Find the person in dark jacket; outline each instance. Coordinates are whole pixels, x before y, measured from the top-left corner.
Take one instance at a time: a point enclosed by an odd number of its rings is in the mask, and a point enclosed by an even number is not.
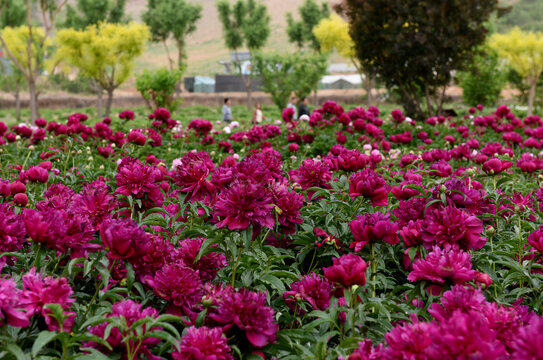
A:
[[[300,102],[300,104],[298,110],[298,117],[302,117],[300,116],[305,115],[309,116],[310,114],[310,112],[307,103],[307,98],[303,97]]]

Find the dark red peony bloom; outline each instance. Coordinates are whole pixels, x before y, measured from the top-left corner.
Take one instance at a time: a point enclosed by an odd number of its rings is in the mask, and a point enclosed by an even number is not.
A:
[[[390,222],[390,216],[378,212],[377,213],[358,215],[356,219],[353,220],[348,224],[354,237],[355,241],[350,244],[350,248],[354,248],[355,253],[359,251],[370,241],[383,241],[392,245],[398,243],[399,239],[397,234],[398,230],[398,226],[396,223]]]
[[[129,143],[130,142],[141,146],[145,145],[146,140],[146,136],[138,129],[135,129],[130,131],[127,137]]]
[[[330,186],[326,183],[332,179],[332,173],[329,168],[326,164],[320,161],[312,159],[305,159],[297,170],[292,170],[290,173],[291,178],[302,187],[303,190],[313,187],[323,187]]]
[[[49,176],[48,171],[45,169],[39,166],[31,166],[25,173],[24,171],[24,175],[28,181],[35,182],[44,183],[44,184],[48,182]],[[20,176],[23,177],[23,174]]]
[[[326,278],[332,282],[340,284],[345,287],[349,287],[355,285],[363,286],[366,282],[365,273],[367,266],[366,262],[359,256],[352,253],[350,253],[339,258],[333,258],[333,266],[324,268],[323,271]]]
[[[128,351],[137,358],[143,355],[150,360],[159,360],[160,358],[152,354],[149,349],[157,345],[161,340],[152,336],[146,336],[148,332],[152,331],[163,330],[159,327],[149,328],[145,325],[141,327],[143,331],[138,333],[136,329],[131,329],[132,325],[141,319],[148,318],[158,318],[158,312],[154,309],[150,307],[142,309],[142,305],[130,300],[123,300],[113,305],[111,312],[104,317],[111,319],[116,318],[123,318],[125,326],[111,328],[109,334],[106,338],[106,333],[109,323],[105,321],[88,329],[91,334],[103,339],[109,344],[112,349],[107,348],[101,344],[90,341],[84,344],[89,347],[95,348],[106,354],[110,354],[113,351],[120,352],[125,359]],[[126,340],[131,337],[138,339]]]
[[[0,279],[0,326],[4,326],[5,324],[16,327],[25,327],[30,325],[27,315],[21,310],[22,306],[20,304],[20,290],[16,288],[16,284],[14,280],[3,275]]]
[[[176,185],[180,187],[179,191],[183,192],[190,193],[190,201],[209,201],[215,196],[215,186],[208,179],[209,174],[214,171],[214,165],[208,153],[204,151],[201,151],[196,153],[190,152],[182,157],[179,164],[175,167],[173,176],[172,177]]]
[[[130,261],[140,259],[147,251],[150,236],[131,219],[121,218],[123,219],[107,220],[100,225],[100,234],[103,244],[109,251],[109,257],[112,259],[126,259]]]
[[[216,276],[217,272],[226,265],[226,259],[223,254],[216,252],[211,252],[202,256],[196,263],[195,260],[205,239],[206,238],[198,238],[190,239],[188,238],[181,241],[173,256],[177,259],[182,260],[185,265],[197,271],[202,282],[212,281]]]
[[[262,185],[251,183],[247,181],[233,183],[230,188],[223,190],[218,196],[213,208],[215,217],[219,219],[217,227],[221,228],[227,226],[231,230],[241,230],[245,229],[251,225],[273,228],[275,221],[273,213],[273,201],[270,195]]]
[[[156,273],[154,278],[148,280],[148,284],[152,287],[155,294],[177,307],[181,308],[186,313],[190,312],[197,303],[201,301],[203,293],[203,286],[198,274],[198,272],[182,264],[170,263]]]
[[[110,192],[104,181],[95,181],[92,183],[84,186],[83,190],[79,193],[74,195],[69,206],[69,211],[87,218],[90,220],[94,228],[96,228],[105,220],[110,218],[111,214],[118,204],[116,199]]]
[[[382,176],[370,169],[366,169],[351,175],[349,185],[349,191],[351,198],[362,196],[371,200],[373,206],[388,206],[388,186]]]
[[[151,208],[157,206],[161,206],[164,198],[158,183],[162,180],[163,176],[159,169],[155,167],[147,166],[135,159],[131,158],[124,158],[119,166],[116,176],[116,184],[118,187],[114,194],[120,194],[126,196],[131,196],[136,199],[141,199],[146,200],[142,206],[144,208]]]
[[[181,339],[179,351],[173,351],[171,355],[173,360],[229,360],[233,359],[230,348],[227,343],[227,338],[224,336],[221,328],[209,328],[205,326],[198,328],[193,326],[188,328],[186,333]]]
[[[224,326],[225,331],[229,331],[233,326],[244,332],[247,339],[254,347],[263,347],[270,343],[276,342],[276,334],[279,328],[274,319],[274,312],[272,308],[266,305],[266,293],[261,293],[253,292],[246,289],[241,289],[237,291],[227,288],[230,290],[224,290],[218,293],[220,299],[214,298],[213,302],[217,303],[217,307],[209,314],[210,319]]]
[[[280,185],[276,184],[272,189],[272,196],[276,214],[277,214],[277,218],[282,227],[282,232],[287,235],[295,233],[295,224],[302,224],[302,217],[300,211],[303,205],[303,196],[293,191],[289,191],[285,185]]]
[[[543,254],[543,227],[540,227],[540,228],[536,230],[529,235],[527,239],[528,244],[531,246],[540,253]]]

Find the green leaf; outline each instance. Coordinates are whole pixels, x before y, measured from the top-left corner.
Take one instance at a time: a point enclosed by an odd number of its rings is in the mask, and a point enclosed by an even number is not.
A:
[[[5,349],[16,357],[17,360],[28,360],[29,358],[27,354],[25,354],[21,348],[15,344],[11,343],[5,345]]]
[[[38,336],[34,342],[32,346],[32,356],[35,357],[40,352],[43,347],[56,338],[57,334],[56,332],[48,331],[42,331]]]

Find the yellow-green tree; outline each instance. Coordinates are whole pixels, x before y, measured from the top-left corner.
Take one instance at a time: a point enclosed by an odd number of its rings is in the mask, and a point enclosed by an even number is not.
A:
[[[355,45],[349,33],[349,24],[339,16],[336,14],[331,14],[330,16],[321,20],[313,29],[313,33],[319,42],[320,43],[321,51],[328,52],[336,50],[338,54],[347,59],[354,65],[361,77],[366,89],[367,94],[368,104],[372,104],[372,78],[368,74],[364,75],[364,70],[356,57],[355,49]]]
[[[101,106],[102,90],[106,91],[108,95],[106,106],[106,116],[109,116],[114,92],[120,85],[128,79],[134,67],[134,59],[142,54],[150,35],[147,25],[132,22],[128,24],[118,24],[102,23],[98,25],[91,25],[84,30],[64,29],[57,33],[56,40],[58,47],[56,55],[59,60],[79,69],[82,74],[93,79],[99,87],[98,96],[98,113],[101,114]]]
[[[517,27],[506,34],[494,34],[490,40],[490,45],[498,54],[501,58],[506,59],[512,68],[521,76],[526,80],[530,87],[528,103],[528,115],[532,115],[537,83],[543,72],[543,32],[524,32]]]
[[[67,0],[43,0],[37,1],[25,0],[23,8],[21,1],[17,2],[10,0],[0,0],[0,16],[3,24],[14,25],[19,21],[13,22],[22,15],[21,9],[26,10],[26,20],[27,26],[15,28],[4,28],[0,33],[0,44],[10,59],[25,78],[28,84],[30,99],[30,110],[32,119],[39,118],[38,97],[37,85],[44,68],[43,61],[48,58],[45,54],[48,48],[48,43],[49,37],[54,27],[57,17],[61,10],[67,2]],[[41,26],[37,28],[34,24],[35,17],[41,19]],[[20,51],[24,46],[26,56]],[[15,13],[14,8],[19,8]]]

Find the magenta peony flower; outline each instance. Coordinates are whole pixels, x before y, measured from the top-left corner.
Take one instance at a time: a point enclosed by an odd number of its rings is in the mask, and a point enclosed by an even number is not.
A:
[[[399,243],[399,239],[397,234],[398,226],[396,223],[390,222],[390,216],[378,212],[377,213],[358,215],[356,219],[352,220],[349,225],[355,241],[350,244],[350,248],[354,248],[355,253],[359,251],[370,241],[383,241],[391,245]]]
[[[135,129],[130,131],[127,137],[128,141],[137,145],[143,146],[146,142],[146,137],[139,129]]]
[[[272,308],[266,305],[266,293],[261,293],[253,292],[246,289],[241,289],[235,292],[232,289],[220,292],[221,298],[213,300],[219,304],[209,315],[212,320],[224,326],[224,331],[229,331],[232,327],[236,327],[245,333],[247,339],[254,347],[263,347],[270,343],[275,342],[278,326],[274,321],[274,312]]]
[[[220,228],[227,226],[231,230],[241,230],[245,229],[251,225],[260,227],[261,226],[273,228],[275,221],[273,213],[273,201],[268,192],[264,189],[262,185],[251,183],[247,181],[239,182],[239,181],[232,184],[230,188],[223,190],[218,196],[213,208],[214,212],[214,216],[220,220],[216,226]]]
[[[438,321],[443,322],[450,318],[456,310],[460,310],[461,312],[468,313],[471,311],[481,311],[483,305],[487,303],[484,295],[480,289],[476,289],[472,287],[468,287],[461,285],[456,285],[444,293],[441,298],[441,304],[437,303],[431,304],[428,312]]]
[[[0,252],[11,252],[18,251],[26,241],[25,236],[26,232],[22,216],[19,214],[16,215],[13,211],[7,204],[0,204]]]
[[[82,256],[86,256],[87,251],[94,251],[100,248],[100,245],[91,243],[94,237],[94,231],[87,219],[75,214],[71,214],[65,211],[60,211],[46,208],[44,211],[37,211],[33,209],[26,209],[23,213],[23,218],[28,236],[36,243],[42,243],[49,248],[65,253],[69,251],[72,258],[76,258]]]
[[[370,169],[365,169],[350,176],[349,191],[351,198],[362,196],[370,199],[373,206],[388,206],[388,194],[389,190],[385,181],[382,176]]]
[[[183,156],[180,162],[173,171],[175,171],[172,178],[176,185],[180,187],[180,191],[190,193],[190,201],[199,201],[203,200],[210,201],[215,195],[215,186],[208,180],[208,176],[214,169],[214,165],[208,153],[204,151],[201,151],[196,153],[190,152]]]
[[[120,164],[116,176],[116,184],[118,187],[114,194],[120,194],[126,196],[131,196],[136,199],[140,199],[145,200],[142,208],[151,208],[157,206],[162,206],[164,196],[161,191],[158,182],[162,181],[162,173],[155,167],[147,166],[135,159],[131,158],[124,158]]]
[[[366,339],[363,341],[358,343],[358,348],[354,350],[354,351],[346,360],[378,360],[383,359],[383,353],[382,355],[383,347],[382,343],[374,347],[370,339]]]
[[[401,326],[396,326],[389,332],[385,334],[385,339],[389,346],[383,350],[383,359],[416,359],[427,360],[425,353],[432,342],[432,334],[437,330],[435,324],[431,323],[419,322],[417,318],[412,314],[412,323],[405,323]]]
[[[173,360],[228,360],[232,359],[231,350],[227,344],[227,338],[223,334],[221,328],[211,328],[205,327],[197,328],[193,326],[187,329],[187,333],[182,337],[180,345],[180,351],[175,351],[171,354]]]
[[[148,281],[154,292],[160,297],[170,302],[175,306],[181,308],[185,313],[189,311],[202,299],[203,291],[203,286],[198,275],[198,271],[192,269],[181,264],[170,263],[156,273],[153,279]]]
[[[469,359],[478,359],[485,360],[506,359],[506,352],[505,347],[496,336],[496,333],[490,329],[485,319],[478,313],[474,311],[466,313],[456,310],[450,318],[440,324],[438,328],[432,333],[432,345],[427,349],[426,353],[427,359],[441,359],[446,360]]]
[[[20,300],[20,291],[16,288],[16,284],[14,280],[5,276],[0,278],[0,326],[7,325],[18,327],[25,327],[30,324],[26,315],[21,309]]]
[[[60,184],[52,184],[44,193],[44,199],[36,203],[36,208],[41,211],[46,211],[50,209],[59,210],[66,210],[71,202],[74,195],[75,194],[73,190],[67,186]]]
[[[119,118],[125,120],[134,120],[135,116],[134,112],[130,110],[124,110],[118,114]]]
[[[543,317],[534,317],[529,324],[519,330],[514,343],[514,352],[511,359],[518,360],[540,360],[543,353]]]
[[[483,229],[483,224],[481,220],[453,206],[448,206],[444,208],[433,208],[429,209],[423,223],[422,234],[424,245],[427,249],[431,249],[434,245],[438,245],[442,246],[446,244],[457,245],[464,250],[479,249],[483,247],[486,242],[485,238],[481,236]]]
[[[486,174],[495,175],[493,174],[498,174],[503,171],[507,169],[513,165],[513,163],[509,161],[502,160],[497,158],[493,158],[484,162],[482,169]]]
[[[131,219],[121,218],[123,219],[108,220],[102,223],[100,227],[100,234],[103,244],[109,251],[109,257],[112,259],[126,259],[130,261],[137,260],[147,253],[149,239],[149,235]]]
[[[295,110],[292,108],[285,108],[282,113],[282,117],[286,124],[287,123],[291,123],[293,121],[294,113],[295,115]]]
[[[468,253],[449,246],[443,250],[436,246],[434,246],[433,250],[427,255],[426,259],[418,259],[413,265],[413,269],[408,276],[408,280],[414,282],[421,279],[428,280],[432,285],[426,290],[434,295],[439,295],[444,284],[463,284],[473,280],[476,276],[477,272],[472,270],[471,255]]]
[[[365,273],[367,266],[366,262],[359,256],[352,253],[350,253],[333,259],[333,266],[324,268],[323,271],[326,278],[332,282],[340,284],[345,287],[349,287],[355,285],[363,286],[366,282]]]
[[[287,235],[295,233],[295,224],[301,224],[303,220],[300,211],[303,205],[303,196],[293,191],[289,191],[285,185],[276,185],[272,189],[272,194],[273,202],[275,205],[275,211],[277,215],[277,219],[281,225],[282,233]]]
[[[43,183],[44,184],[48,182],[49,176],[48,171],[45,169],[39,166],[31,166],[24,174],[28,181],[35,182]]]
[[[541,227],[530,234],[527,239],[527,243],[540,253],[543,254],[543,226]]]
[[[212,281],[216,276],[217,272],[226,265],[226,259],[223,254],[216,252],[211,252],[203,256],[196,262],[194,261],[196,258],[205,239],[206,238],[200,238],[188,239],[188,238],[179,242],[179,246],[176,250],[173,256],[178,259],[182,260],[185,265],[197,271],[202,282]]]
[[[411,221],[399,230],[399,234],[403,241],[406,248],[414,247],[422,243],[422,234],[423,220],[417,220],[415,221]]]
[[[95,229],[105,220],[110,218],[111,214],[117,206],[117,200],[110,192],[104,181],[95,181],[92,183],[84,186],[83,190],[79,193],[74,195],[69,206],[69,211],[89,219]]]
[[[314,272],[309,275],[303,276],[300,280],[291,284],[291,290],[284,293],[283,297],[287,305],[290,308],[294,310],[298,307],[297,302],[301,300],[306,301],[310,304],[313,309],[318,310],[324,310],[329,307],[333,289],[333,285],[327,278],[322,278]]]
[[[61,329],[70,332],[75,318],[75,313],[67,311],[68,319],[64,324],[58,324],[56,320],[49,309],[44,306],[48,304],[58,304],[66,311],[76,299],[71,298],[73,291],[69,284],[67,279],[63,277],[57,278],[35,274],[37,269],[33,268],[22,277],[23,287],[20,297],[20,304],[21,308],[25,309],[27,317],[30,318],[35,315],[39,315],[44,318],[49,330],[54,331]]]
[[[112,349],[110,350],[101,344],[90,341],[84,344],[85,346],[95,348],[106,354],[110,354],[110,352],[115,351],[120,352],[125,359],[127,354],[127,348],[136,358],[140,358],[140,354],[145,355],[148,360],[159,360],[160,358],[151,354],[149,349],[157,345],[161,340],[151,336],[145,337],[146,333],[152,331],[163,329],[159,327],[148,328],[144,324],[142,333],[139,333],[134,330],[129,330],[132,325],[141,319],[148,318],[158,318],[158,312],[154,309],[150,307],[141,310],[142,305],[130,300],[123,300],[113,305],[111,313],[106,315],[106,318],[123,318],[126,324],[124,327],[112,327],[108,337],[105,339],[105,333],[109,323],[105,321],[88,329],[91,334],[101,338],[108,342]],[[129,337],[135,337],[136,339],[125,340]]]
[[[212,130],[213,126],[210,121],[203,119],[198,119],[192,119],[187,128],[188,129],[194,129],[197,136],[204,136],[206,135]]]
[[[332,173],[327,165],[320,161],[312,159],[305,159],[297,170],[292,170],[290,173],[291,178],[302,187],[303,190],[313,187],[327,187],[327,182],[332,179]]]

